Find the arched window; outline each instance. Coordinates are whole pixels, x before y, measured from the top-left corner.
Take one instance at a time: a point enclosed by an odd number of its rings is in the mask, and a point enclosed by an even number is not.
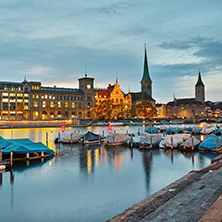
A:
[[[42,107],[46,107],[46,101],[43,101],[42,106]]]
[[[58,102],[58,108],[61,108],[61,102]]]
[[[53,108],[54,106],[54,102],[52,100],[50,103],[50,107]]]
[[[88,105],[88,108],[90,108],[90,102],[86,105]]]
[[[82,108],[82,105],[80,101],[79,104],[79,108]]]
[[[65,102],[65,108],[68,108],[68,102]]]
[[[76,103],[72,102],[72,108],[75,108],[75,104]]]

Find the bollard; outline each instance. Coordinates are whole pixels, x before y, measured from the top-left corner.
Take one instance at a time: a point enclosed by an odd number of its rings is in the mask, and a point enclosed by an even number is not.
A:
[[[2,162],[2,149],[0,149],[0,162]]]
[[[194,137],[192,135],[191,139],[192,137],[192,150],[194,150]]]
[[[171,149],[173,149],[173,136],[171,136]]]
[[[115,141],[114,132],[113,135],[113,146],[115,146]]]
[[[26,159],[29,159],[29,153],[26,153]]]
[[[48,146],[48,132],[46,132],[46,146]]]
[[[138,135],[140,135],[140,128],[138,128]]]
[[[58,142],[60,142],[60,131],[58,134]]]
[[[133,137],[131,133],[130,145],[132,148],[133,144]]]
[[[103,140],[104,138],[104,129],[102,132]]]
[[[44,152],[41,152],[41,158],[44,158]]]
[[[11,150],[10,153],[10,166],[13,167],[13,150]]]
[[[100,133],[99,136],[99,146],[101,144],[100,137]]]
[[[71,132],[71,141],[70,141],[72,144],[72,136],[73,134]]]
[[[152,135],[150,138],[150,147],[152,150]]]

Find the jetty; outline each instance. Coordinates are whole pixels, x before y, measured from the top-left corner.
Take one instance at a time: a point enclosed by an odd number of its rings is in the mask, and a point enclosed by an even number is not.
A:
[[[202,222],[207,221],[222,222],[222,213],[221,209],[222,201],[222,157],[221,155],[215,160],[213,160],[211,165],[199,171],[192,171],[183,177],[159,191],[130,207],[121,213],[109,220],[109,222],[134,222],[139,221],[143,222],[148,221],[174,221],[193,222],[200,221]]]

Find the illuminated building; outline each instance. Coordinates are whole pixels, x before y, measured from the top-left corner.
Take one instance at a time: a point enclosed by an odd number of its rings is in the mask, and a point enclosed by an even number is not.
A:
[[[1,119],[9,119],[14,120],[23,118],[30,119],[52,119],[56,117],[59,117],[67,119],[73,116],[77,116],[84,119],[88,118],[92,118],[91,108],[94,107],[94,78],[87,77],[87,75],[84,77],[79,79],[79,89],[73,88],[64,88],[55,86],[51,87],[42,86],[41,82],[33,81],[28,81],[25,79],[22,83],[14,82],[0,82],[0,93],[1,115]]]
[[[124,118],[130,117],[131,109],[131,95],[130,93],[126,94],[122,91],[118,82],[118,80],[115,81],[117,82],[113,85],[109,84],[107,88],[108,89],[96,89],[95,96],[95,112],[96,118],[117,119],[117,118],[126,117]],[[97,111],[101,106],[101,109],[100,113],[97,113]]]

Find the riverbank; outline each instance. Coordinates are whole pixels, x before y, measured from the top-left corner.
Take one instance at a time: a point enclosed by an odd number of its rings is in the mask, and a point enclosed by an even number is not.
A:
[[[192,171],[183,177],[152,195],[128,208],[128,209],[109,220],[109,222],[115,222],[154,221],[199,221],[197,220],[206,221],[221,221],[222,217],[221,210],[218,206],[222,201],[220,197],[222,194],[222,154],[216,159],[212,160],[212,164],[205,168],[199,171]]]

